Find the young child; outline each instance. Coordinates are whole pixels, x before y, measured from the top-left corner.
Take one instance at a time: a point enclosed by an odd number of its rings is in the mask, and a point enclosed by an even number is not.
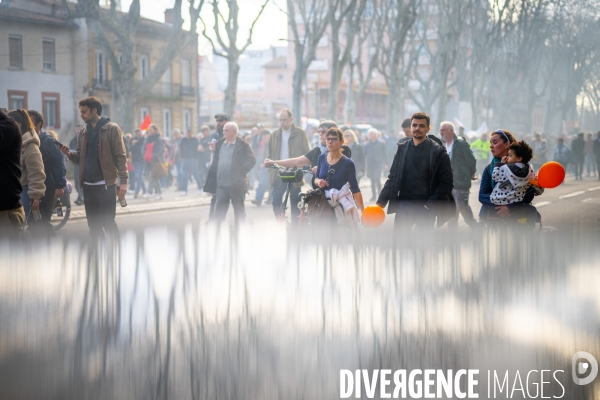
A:
[[[503,157],[502,162],[495,164],[493,169],[492,178],[496,183],[490,197],[491,202],[496,205],[505,205],[515,203],[522,202],[525,195],[529,187],[533,186],[537,196],[543,192],[543,188],[531,184],[528,182],[536,177],[533,169],[528,163],[532,158],[533,152],[530,146],[524,141],[516,141],[510,145],[507,156]]]

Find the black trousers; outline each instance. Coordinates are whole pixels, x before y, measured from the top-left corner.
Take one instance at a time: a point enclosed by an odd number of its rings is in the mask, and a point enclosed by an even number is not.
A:
[[[33,217],[29,218],[28,223],[32,236],[37,238],[42,237],[54,236],[55,234],[52,226],[50,222],[52,216],[55,188],[47,188],[44,196],[40,200],[39,209],[42,219],[36,222]]]
[[[244,202],[245,198],[245,191],[239,188],[223,187],[217,187],[217,192],[214,197],[216,198],[214,214],[214,218],[217,222],[221,222],[225,219],[230,202],[234,211],[234,216],[236,224],[244,221],[246,215],[245,212]]]
[[[116,209],[116,185],[107,186],[103,185],[90,185],[84,184],[83,187],[85,202],[84,204],[91,238],[95,239],[101,236],[103,232],[110,234],[119,234],[118,226],[115,221]]]
[[[403,201],[400,202],[396,211],[395,224],[396,229],[410,230],[413,226],[417,229],[432,229],[436,220],[436,216],[434,212],[425,208],[425,201]]]

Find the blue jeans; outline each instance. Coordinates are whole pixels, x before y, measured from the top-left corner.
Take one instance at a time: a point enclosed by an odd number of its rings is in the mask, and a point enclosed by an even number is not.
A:
[[[145,161],[136,161],[138,162],[133,162],[133,164],[135,171],[135,195],[136,195],[140,194],[139,193],[141,189],[145,195],[147,189],[144,181],[143,176],[144,169],[146,165]]]
[[[194,177],[199,189],[201,190],[203,186],[201,180],[198,169],[198,164],[196,158],[192,159],[183,159],[181,163],[183,168],[183,179],[182,190],[187,193],[190,176]]]
[[[26,185],[22,186],[21,198],[21,202],[25,213],[25,215],[26,220],[28,216],[31,209],[30,204],[31,200],[28,194],[28,187],[29,186]]]
[[[256,190],[255,200],[258,204],[262,204],[265,192],[269,190],[270,188],[269,176],[267,168],[261,166],[258,174],[259,178],[259,182],[258,186]]]

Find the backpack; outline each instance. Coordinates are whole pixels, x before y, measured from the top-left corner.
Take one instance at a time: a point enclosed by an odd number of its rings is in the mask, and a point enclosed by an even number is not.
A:
[[[149,164],[151,164],[153,160],[153,149],[155,141],[154,143],[154,141],[150,143],[146,143],[145,151],[144,156],[144,160]]]

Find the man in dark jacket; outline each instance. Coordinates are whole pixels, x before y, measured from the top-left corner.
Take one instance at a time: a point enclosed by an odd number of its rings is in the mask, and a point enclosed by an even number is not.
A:
[[[191,128],[186,130],[186,136],[181,139],[179,143],[179,152],[181,159],[182,169],[181,190],[183,191],[183,195],[187,195],[188,189],[188,185],[190,177],[194,178],[198,186],[198,190],[202,190],[202,181],[199,174],[198,167],[198,151],[199,141],[193,134]]]
[[[386,148],[385,144],[379,140],[379,132],[375,129],[370,129],[368,134],[369,140],[364,146],[366,169],[366,173],[371,183],[372,196],[371,201],[374,201],[377,197],[377,193],[381,192],[381,175],[387,161]]]
[[[40,200],[40,205],[39,209],[42,217],[42,221],[37,221],[31,225],[32,231],[36,233],[40,236],[54,236],[54,231],[50,222],[53,211],[54,199],[62,197],[66,186],[66,170],[63,157],[53,137],[46,132],[42,130],[43,124],[43,118],[41,114],[34,110],[27,110],[30,116],[34,125],[35,130],[40,139],[40,150],[42,157],[46,178],[44,183],[46,188],[45,194]]]
[[[441,123],[440,130],[440,134],[445,143],[445,147],[449,157],[450,157],[453,174],[453,185],[452,194],[459,212],[463,217],[467,225],[473,228],[477,226],[472,210],[468,203],[472,179],[476,172],[476,160],[468,143],[462,137],[458,137],[455,132],[455,127],[452,122],[446,121]],[[458,225],[458,214],[447,222],[450,229],[456,229]]]
[[[22,138],[19,127],[16,122],[7,116],[4,110],[0,109],[0,172],[0,194],[0,233],[0,237],[7,237],[13,239],[19,239],[22,232],[25,219],[25,215],[23,207],[20,201],[22,189],[20,182],[21,172],[20,162],[21,156]]]
[[[572,141],[571,148],[574,157],[576,173],[576,180],[582,180],[582,175],[585,157],[584,156],[585,143],[584,138],[584,133],[579,133],[577,138]]]
[[[216,200],[214,214],[214,221],[221,222],[225,219],[230,201],[234,210],[234,216],[236,224],[244,221],[245,214],[244,200],[248,187],[247,173],[255,166],[256,159],[249,144],[238,136],[239,129],[236,123],[230,122],[224,125],[223,131],[224,137],[216,143],[212,161],[204,191],[215,195]]]
[[[412,226],[432,228],[437,215],[437,223],[439,227],[456,214],[456,207],[452,197],[453,179],[450,159],[444,148],[426,136],[430,129],[430,118],[426,113],[418,112],[411,117],[411,124],[412,140],[399,144],[388,178],[377,200],[377,205],[383,208],[389,203],[388,214],[396,213],[395,224],[397,228],[412,228]]]
[[[131,142],[131,158],[135,173],[135,179],[136,181],[134,198],[138,197],[141,190],[143,195],[145,195],[147,191],[143,175],[144,175],[146,164],[144,160],[145,146],[145,138],[141,129],[136,129],[134,132],[135,136]]]

